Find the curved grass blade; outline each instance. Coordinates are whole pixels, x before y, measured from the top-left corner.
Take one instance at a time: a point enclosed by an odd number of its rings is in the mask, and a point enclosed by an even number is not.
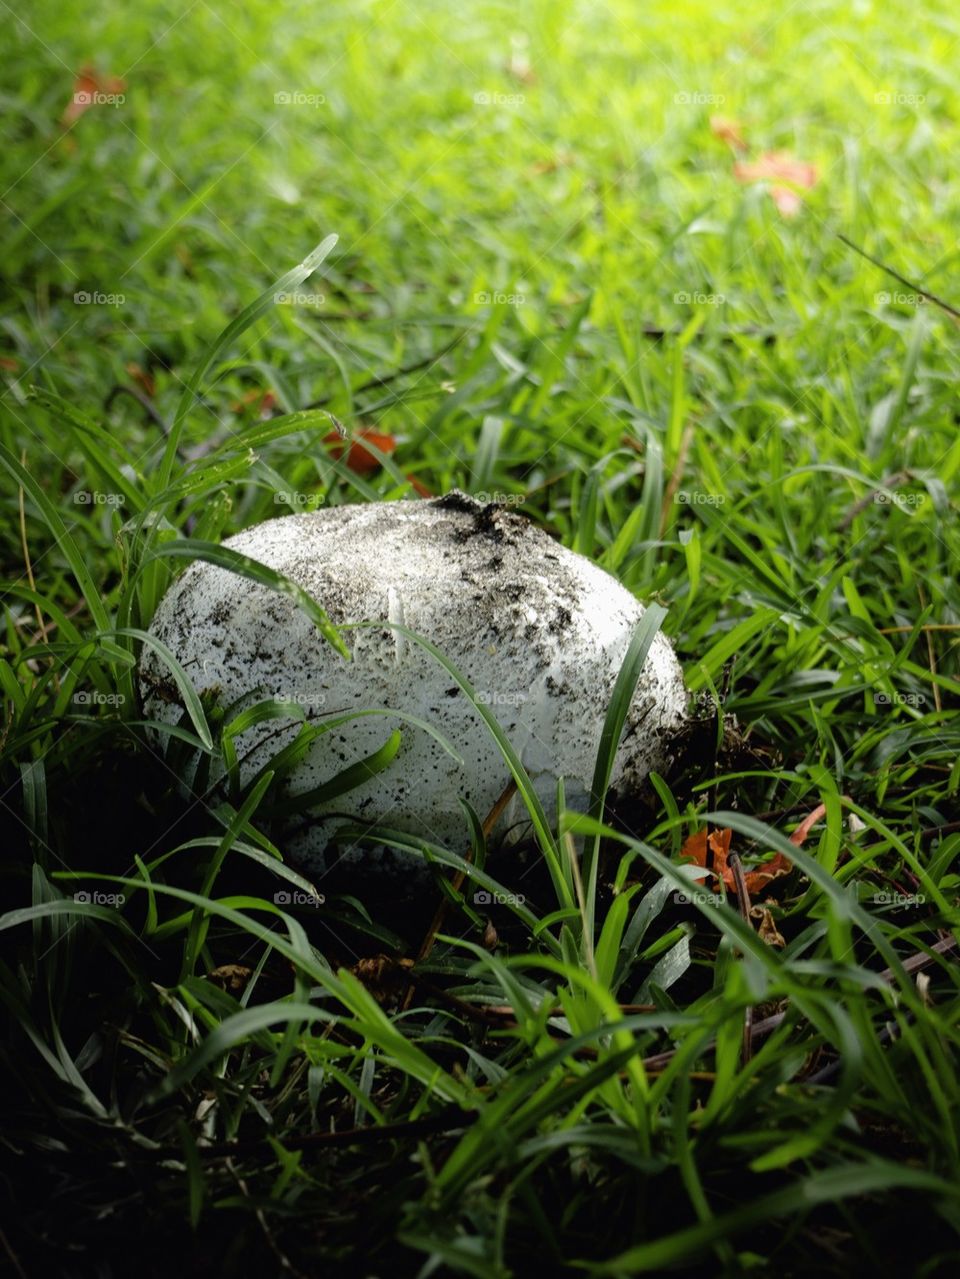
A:
[[[395,757],[401,745],[401,733],[396,729],[378,750],[342,770],[329,780],[308,791],[284,796],[278,806],[264,808],[265,815],[280,813],[284,815],[300,813],[348,792],[368,781],[388,767]]]
[[[110,622],[99,591],[88,570],[85,560],[57,510],[35,479],[7,448],[0,443],[0,462],[37,505],[48,528],[67,560],[80,588],[94,621],[100,629],[108,630]]]
[[[665,1269],[693,1258],[714,1242],[731,1237],[776,1218],[802,1213],[816,1205],[895,1188],[912,1189],[957,1200],[960,1196],[960,1187],[926,1171],[882,1160],[844,1165],[813,1174],[786,1187],[759,1198],[739,1209],[630,1249],[607,1262],[585,1261],[571,1263],[595,1275],[630,1275],[652,1271],[662,1274]]]
[[[598,822],[602,821],[606,796],[613,770],[615,758],[632,698],[649,650],[667,612],[664,607],[650,603],[635,630],[618,674],[604,720],[591,789],[590,816]],[[584,850],[584,879],[586,886],[586,917],[589,930],[592,934],[596,897],[596,884],[600,837],[596,834]],[[592,948],[592,935],[589,939]]]
[[[396,630],[431,654],[457,683],[486,724],[500,749],[517,785],[517,789],[527,808],[545,858],[554,888],[563,906],[573,905],[573,899],[563,874],[558,846],[549,826],[545,811],[519,756],[498,722],[487,706],[480,700],[476,691],[463,674],[432,642],[400,623],[385,620],[378,622],[350,624],[346,629],[365,627],[387,628]]]
[[[313,273],[337,243],[339,236],[332,234],[324,239],[302,262],[276,281],[226,326],[208,349],[182,394],[167,441],[159,472],[159,483],[165,488],[169,483],[186,416],[197,397],[200,387],[213,364],[235,339],[274,305],[277,294],[292,291]]]
[[[322,607],[302,588],[290,579],[256,560],[222,545],[190,539],[176,539],[158,546],[144,562],[141,568],[159,558],[168,557],[204,560],[216,566],[238,574],[291,598],[306,614],[336,651],[347,660],[351,660],[351,655],[339,633]]]
[[[137,640],[154,650],[167,666],[183,700],[183,704],[188,713],[200,740],[208,752],[213,750],[213,737],[201,702],[192,683],[183,668],[170,649],[155,636],[138,628],[119,628],[107,634],[127,636]]]

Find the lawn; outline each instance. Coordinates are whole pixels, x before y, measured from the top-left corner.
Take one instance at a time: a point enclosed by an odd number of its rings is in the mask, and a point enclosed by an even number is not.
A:
[[[0,697],[1,1254],[11,1274],[527,1275],[955,1273],[960,1256],[960,873],[960,575],[957,261],[960,19],[947,0],[753,5],[371,0],[325,6],[35,2],[5,10],[0,468]],[[135,671],[157,605],[178,572],[232,533],[291,511],[444,494],[454,487],[521,512],[664,612],[692,701],[683,759],[625,804],[605,803],[602,747],[592,803],[505,849],[465,820],[462,845],[409,847],[433,866],[435,885],[411,904],[386,901],[360,875],[313,906],[276,897],[301,881],[257,813],[284,780],[186,800],[176,781],[185,753],[222,760],[232,725],[222,706],[196,700],[160,745],[144,726]],[[691,886],[689,853],[702,845],[729,874]]]

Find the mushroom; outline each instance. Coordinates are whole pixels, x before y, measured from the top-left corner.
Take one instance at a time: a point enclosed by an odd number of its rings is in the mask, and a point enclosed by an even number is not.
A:
[[[472,701],[438,658],[406,632],[428,639],[470,683],[506,732],[549,816],[555,815],[557,779],[563,776],[567,806],[586,808],[605,714],[622,661],[645,608],[619,582],[586,558],[562,547],[533,522],[502,505],[481,503],[455,490],[438,499],[338,506],[269,520],[230,537],[225,545],[283,574],[314,597],[335,624],[387,622],[343,631],[353,659],[345,661],[291,597],[207,562],[194,562],[171,587],[156,611],[151,630],[174,654],[199,693],[215,694],[225,708],[271,699],[287,704],[290,718],[262,720],[236,737],[240,782],[245,785],[308,722],[341,721],[317,737],[286,779],[290,811],[275,836],[292,861],[317,878],[333,862],[331,842],[360,880],[378,868],[405,875],[422,863],[410,854],[335,839],[339,827],[385,825],[459,851],[469,844],[462,795],[482,818],[492,809],[511,777],[503,755]],[[671,738],[684,720],[687,697],[679,664],[668,639],[657,633],[650,647],[628,712],[610,783],[615,791],[633,791],[653,768],[661,772],[671,760]],[[176,723],[184,711],[163,662],[153,648],[144,648],[139,687],[148,718]],[[394,729],[401,733],[396,757],[376,775],[305,810],[294,799],[377,754]],[[515,794],[493,830],[505,836],[522,833],[528,813]],[[406,717],[354,713],[385,708]]]

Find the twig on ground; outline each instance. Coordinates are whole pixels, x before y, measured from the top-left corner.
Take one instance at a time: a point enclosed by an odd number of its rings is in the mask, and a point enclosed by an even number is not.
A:
[[[939,687],[937,683],[937,670],[935,652],[931,633],[926,631],[925,636],[928,658],[928,665],[932,677],[931,682],[935,707],[938,713],[942,711],[942,704]],[[922,585],[918,585],[918,595],[921,609],[926,609],[926,600]]]
[[[280,1247],[271,1230],[265,1213],[262,1207],[256,1206],[255,1215],[267,1243],[279,1263],[282,1270],[292,1275],[297,1279],[309,1279],[304,1273],[296,1268]],[[233,1166],[232,1160],[227,1158],[227,1168],[237,1183],[244,1197],[248,1200],[252,1198],[246,1183],[244,1179]]]
[[[2,1229],[0,1229],[0,1242],[14,1269],[19,1279],[27,1279],[27,1276],[20,1263],[18,1258],[13,1251]]]
[[[109,391],[104,401],[104,411],[109,411],[114,400],[120,395],[127,395],[134,399],[155,424],[159,427],[165,436],[169,436],[171,428],[148,397],[136,388],[116,383]]]
[[[742,863],[739,852],[735,850],[728,857],[727,864],[733,873],[739,911],[747,927],[752,930],[750,898]],[[742,1053],[744,1063],[750,1062],[752,1054],[752,1040],[753,1008],[749,1004],[746,1010],[743,1028]]]
[[[859,255],[903,285],[914,293],[937,306],[947,314],[956,322],[960,322],[960,311],[938,296],[924,289],[867,252],[842,233],[837,232],[838,238],[846,245]]]
[[[892,473],[886,477],[876,486],[851,506],[836,527],[838,533],[845,532],[850,526],[855,518],[860,514],[873,502],[876,495],[884,489],[890,489],[908,481],[912,476],[909,471],[904,470]]]
[[[25,496],[23,486],[19,485],[18,490],[19,523],[25,568],[30,589],[35,592],[36,587],[29,550],[26,525],[25,506]],[[44,627],[43,616],[39,605],[36,601],[34,605],[39,630],[42,634]],[[26,450],[21,450],[21,464],[26,470],[27,458]]]
[[[691,441],[695,430],[695,423],[691,421],[687,423],[682,435],[675,464],[663,495],[659,528],[660,536],[664,536],[675,496],[681,484]]]
[[[360,1142],[390,1140],[396,1138],[413,1137],[465,1127],[478,1117],[478,1112],[463,1111],[459,1106],[448,1106],[435,1115],[391,1124],[375,1124],[347,1129],[286,1136],[282,1140],[284,1147],[291,1151],[315,1148],[351,1145]],[[262,1151],[267,1141],[265,1137],[246,1140],[223,1142],[198,1147],[198,1154],[205,1159],[225,1158]],[[178,1157],[167,1149],[160,1149],[156,1153],[163,1158]]]

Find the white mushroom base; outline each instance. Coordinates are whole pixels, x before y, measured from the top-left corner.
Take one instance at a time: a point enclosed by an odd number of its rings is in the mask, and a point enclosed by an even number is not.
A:
[[[311,594],[335,622],[396,621],[433,642],[465,676],[505,729],[550,816],[555,813],[557,777],[564,776],[567,804],[585,808],[606,710],[623,657],[645,609],[621,584],[585,558],[561,547],[528,519],[453,491],[442,499],[344,506],[270,520],[228,539],[224,544],[284,574]],[[511,778],[495,739],[465,694],[429,652],[394,629],[367,628],[343,632],[354,660],[342,660],[292,599],[207,562],[196,562],[174,583],[157,610],[151,631],[171,648],[200,693],[218,690],[222,706],[276,699],[300,704],[312,721],[377,707],[406,712],[427,721],[448,739],[464,761],[459,765],[429,733],[398,718],[375,715],[352,720],[318,737],[289,779],[290,795],[313,789],[379,749],[395,727],[403,734],[398,755],[382,773],[272,832],[286,857],[317,879],[340,857],[355,865],[359,884],[376,868],[406,877],[423,867],[419,857],[333,840],[341,826],[390,826],[462,853],[470,846],[461,795],[485,818]],[[615,764],[612,788],[627,792],[670,762],[672,735],[685,717],[686,693],[679,664],[667,639],[658,633],[650,649],[631,705]],[[298,722],[272,719],[245,731],[236,742],[243,783],[297,734]],[[175,724],[183,714],[170,676],[152,650],[143,650],[140,692],[147,717]],[[529,831],[526,809],[515,795],[494,832],[512,838]]]

